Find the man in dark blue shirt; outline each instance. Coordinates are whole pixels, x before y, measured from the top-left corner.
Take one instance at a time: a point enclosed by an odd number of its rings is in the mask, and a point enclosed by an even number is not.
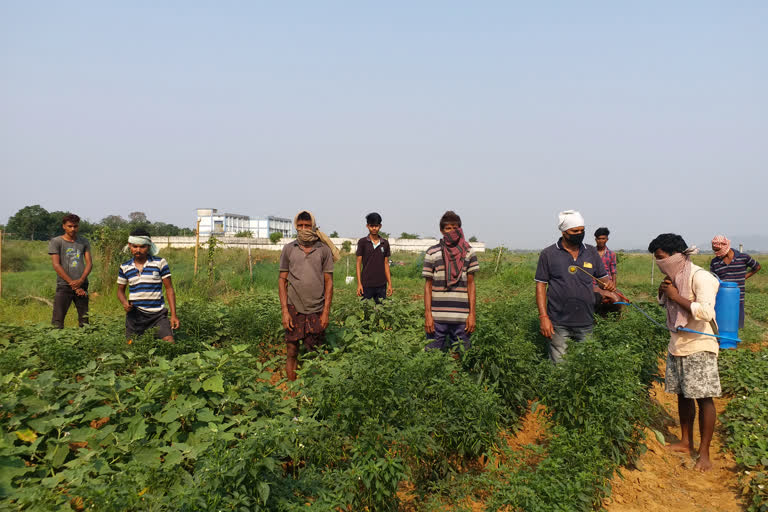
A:
[[[718,235],[712,239],[712,248],[715,253],[715,257],[710,261],[710,271],[716,275],[722,281],[736,282],[740,290],[740,305],[739,328],[744,328],[745,286],[745,281],[759,271],[761,267],[759,263],[747,254],[731,249],[730,242],[724,235]]]
[[[593,289],[593,278],[597,280],[599,287],[614,292],[615,286],[605,269],[602,259],[594,247],[583,244],[585,230],[583,217],[576,210],[567,210],[559,214],[559,228],[562,236],[556,243],[544,249],[540,254],[535,278],[536,282],[536,298],[540,322],[540,331],[549,341],[549,357],[555,363],[559,363],[565,354],[568,341],[578,342],[583,340],[592,332],[595,297]]]

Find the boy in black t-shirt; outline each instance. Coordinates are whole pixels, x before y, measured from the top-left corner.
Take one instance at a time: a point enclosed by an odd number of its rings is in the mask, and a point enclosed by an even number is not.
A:
[[[382,218],[379,214],[374,212],[367,215],[366,220],[369,235],[359,239],[356,252],[357,260],[356,266],[357,282],[357,295],[367,299],[374,299],[377,304],[387,296],[391,296],[393,291],[389,265],[390,249],[388,241],[379,236]]]

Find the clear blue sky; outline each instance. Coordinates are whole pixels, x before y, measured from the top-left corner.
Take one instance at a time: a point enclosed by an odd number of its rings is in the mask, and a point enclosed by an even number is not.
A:
[[[362,237],[365,213],[380,211],[386,231],[436,235],[438,218],[448,208],[461,214],[467,235],[515,248],[541,248],[556,239],[556,212],[574,207],[583,211],[590,232],[602,224],[611,227],[613,248],[644,247],[658,232],[679,231],[689,242],[706,242],[718,231],[734,236],[767,233],[762,207],[768,190],[768,3],[762,1],[598,2],[199,2],[3,1],[0,9],[0,224],[25,204],[72,211],[95,221],[111,214],[145,211],[151,219],[192,226],[196,207],[211,207],[242,214],[293,216],[299,208],[314,210],[322,229]]]

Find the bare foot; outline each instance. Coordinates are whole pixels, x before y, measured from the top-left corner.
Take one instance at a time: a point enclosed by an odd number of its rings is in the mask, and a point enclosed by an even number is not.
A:
[[[695,465],[693,470],[704,472],[711,470],[713,467],[711,460],[707,457],[701,456]]]
[[[690,453],[691,449],[690,444],[680,441],[682,442],[673,443],[666,445],[666,449],[673,452]]]

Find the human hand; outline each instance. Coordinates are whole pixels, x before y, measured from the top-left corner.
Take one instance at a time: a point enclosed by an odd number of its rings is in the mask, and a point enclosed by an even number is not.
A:
[[[660,285],[660,292],[666,295],[670,300],[674,300],[675,298],[679,297],[679,291],[675,285],[668,276]]]
[[[328,327],[329,323],[329,312],[324,310],[320,317],[320,322],[322,330],[324,330]]]
[[[76,279],[71,281],[69,284],[72,290],[76,290],[81,287],[83,283],[83,279],[81,277],[80,279]]]
[[[133,308],[132,304],[129,302],[127,301],[122,304],[125,311],[126,312],[128,312],[132,310]]]
[[[289,331],[293,331],[294,327],[293,321],[290,314],[287,309],[283,309],[282,314],[282,324],[285,329]]]
[[[170,320],[171,330],[175,330],[179,329],[180,323],[180,322],[178,318],[175,314],[170,316]]]
[[[425,331],[430,334],[435,332],[434,323],[434,321],[431,314],[427,313],[425,316]]]
[[[601,282],[599,282],[602,288],[605,290],[612,292],[616,290],[616,284],[609,277]]]
[[[467,318],[465,328],[466,333],[473,333],[476,327],[476,317],[474,313],[470,313]]]
[[[387,288],[387,296],[391,296],[393,293],[393,289],[390,283],[389,285],[388,283]]]
[[[78,288],[74,290],[76,295],[81,297],[85,297],[88,295],[87,291],[81,288]]]
[[[362,284],[358,283],[357,288],[357,296],[363,296],[363,288]]]
[[[548,316],[540,316],[540,331],[543,336],[547,338],[551,338],[554,332],[553,326]]]

